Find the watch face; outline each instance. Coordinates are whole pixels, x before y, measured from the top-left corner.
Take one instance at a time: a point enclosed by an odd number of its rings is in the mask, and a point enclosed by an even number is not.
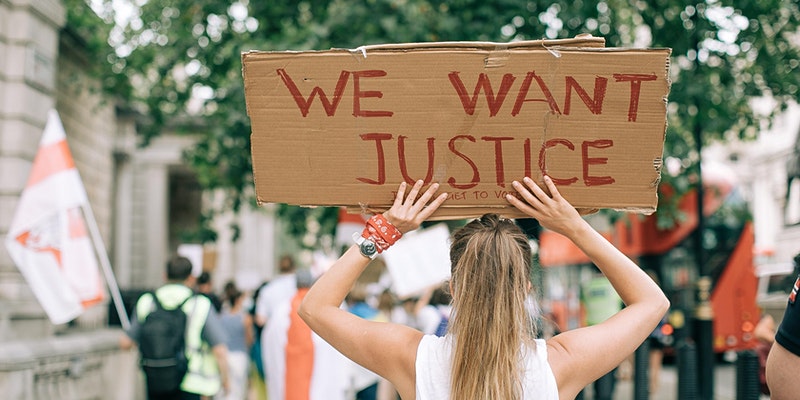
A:
[[[360,246],[360,250],[363,255],[371,258],[377,251],[376,244],[369,240],[364,240],[361,244]]]

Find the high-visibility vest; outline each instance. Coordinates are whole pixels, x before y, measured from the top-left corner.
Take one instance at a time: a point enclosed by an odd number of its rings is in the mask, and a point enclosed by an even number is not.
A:
[[[221,384],[217,362],[209,345],[202,340],[202,331],[211,308],[211,301],[204,296],[196,295],[184,303],[182,309],[187,316],[186,347],[186,354],[188,362],[188,370],[181,384],[181,391],[197,394],[204,396],[214,396],[221,388]],[[194,294],[188,287],[178,284],[168,284],[156,290],[156,294],[164,307],[168,309],[176,307],[188,297]],[[141,323],[153,309],[153,300],[149,294],[145,294],[138,301],[136,307],[136,314],[138,319]]]

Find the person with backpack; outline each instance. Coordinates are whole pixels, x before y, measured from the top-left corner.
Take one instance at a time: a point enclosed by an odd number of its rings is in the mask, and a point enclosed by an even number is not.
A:
[[[195,279],[191,274],[192,264],[188,258],[177,256],[170,259],[166,264],[167,283],[154,291],[143,293],[137,301],[130,327],[119,343],[124,350],[137,345],[140,353],[140,364],[146,379],[148,400],[199,400],[203,397],[213,396],[228,387],[227,350],[225,343],[225,332],[220,323],[217,314],[208,298],[195,294],[192,289]]]

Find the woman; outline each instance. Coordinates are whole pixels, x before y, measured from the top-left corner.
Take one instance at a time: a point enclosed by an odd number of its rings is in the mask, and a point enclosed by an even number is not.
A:
[[[225,285],[225,298],[226,306],[220,315],[219,319],[226,334],[226,343],[228,350],[227,354],[230,384],[228,390],[217,395],[215,399],[224,400],[246,400],[249,388],[249,371],[250,361],[249,352],[254,340],[253,323],[252,316],[243,308],[245,297],[232,281]]]
[[[316,282],[298,312],[311,328],[345,355],[391,381],[403,399],[572,399],[588,384],[614,368],[644,341],[665,313],[669,304],[659,287],[635,264],[595,231],[561,195],[549,177],[543,177],[549,194],[527,176],[522,182],[512,182],[520,198],[507,195],[507,201],[548,229],[565,235],[584,251],[608,278],[626,304],[625,308],[601,324],[562,333],[546,341],[532,339],[532,323],[524,305],[533,285],[529,280],[531,251],[526,236],[510,221],[488,215],[469,223],[454,234],[451,249],[453,311],[447,336],[440,338],[398,325],[365,321],[338,307],[369,261],[357,246],[352,247]],[[446,200],[446,193],[433,197],[440,185],[434,183],[419,196],[423,183],[419,180],[410,190],[402,182],[392,207],[379,218],[378,225],[392,232],[392,225],[401,234],[415,229]],[[363,236],[377,242],[378,249],[383,250],[397,238],[375,235],[374,225],[368,225]]]

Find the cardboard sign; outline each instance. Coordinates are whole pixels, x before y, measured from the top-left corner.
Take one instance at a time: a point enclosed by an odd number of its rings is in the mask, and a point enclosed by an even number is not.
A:
[[[669,89],[669,49],[605,49],[597,38],[501,44],[450,43],[379,46],[359,49],[299,52],[247,52],[242,55],[247,107],[252,127],[252,154],[258,202],[276,202],[310,206],[338,206],[375,211],[390,207],[400,181],[438,182],[450,196],[433,218],[457,219],[495,212],[511,217],[518,216],[505,198],[505,193],[514,193],[510,182],[529,176],[540,182],[543,174],[551,175],[563,195],[578,208],[610,208],[648,213],[655,211],[666,123],[666,100]]]

